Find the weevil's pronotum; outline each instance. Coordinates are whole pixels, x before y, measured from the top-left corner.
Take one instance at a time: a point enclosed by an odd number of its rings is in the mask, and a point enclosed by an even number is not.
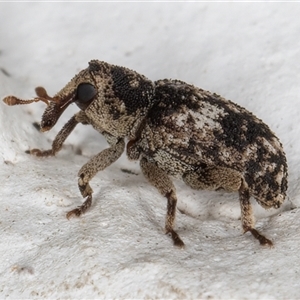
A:
[[[84,199],[83,204],[67,213],[67,217],[80,216],[92,205],[92,191],[89,182],[99,171],[103,170],[117,160],[126,148],[128,159],[140,161],[141,170],[150,183],[157,188],[160,193],[167,198],[167,212],[165,226],[166,233],[170,234],[176,246],[184,246],[183,242],[174,229],[177,199],[172,177],[180,178],[189,186],[194,189],[223,190],[231,192],[238,192],[241,209],[241,219],[244,232],[250,231],[255,238],[263,245],[272,245],[271,241],[258,232],[254,227],[254,219],[250,202],[251,195],[264,208],[279,208],[286,196],[287,184],[287,165],[284,151],[278,139],[266,124],[245,109],[217,95],[178,80],[160,80],[153,82],[134,71],[93,59],[87,68],[81,71],[61,90],[53,97],[49,96],[43,87],[36,88],[37,97],[30,100],[21,100],[13,96],[6,97],[3,101],[8,105],[25,104],[42,101],[48,104],[41,121],[41,131],[47,131],[53,127],[65,109],[72,103],[76,103],[80,109],[64,126],[53,141],[52,149],[44,151],[35,148],[29,152],[37,156],[54,156],[62,147],[63,143],[78,123],[90,124],[106,138],[109,147],[93,157],[78,171],[78,187]]]

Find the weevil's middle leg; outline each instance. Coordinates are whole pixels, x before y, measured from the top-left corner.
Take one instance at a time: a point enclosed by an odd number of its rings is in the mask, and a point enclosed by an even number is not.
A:
[[[167,213],[165,227],[167,234],[170,233],[175,246],[182,247],[185,245],[177,233],[173,228],[175,219],[177,199],[174,185],[168,176],[164,171],[157,167],[155,163],[150,162],[145,158],[141,158],[140,165],[144,175],[149,181],[153,185],[158,189],[161,194],[167,198]]]

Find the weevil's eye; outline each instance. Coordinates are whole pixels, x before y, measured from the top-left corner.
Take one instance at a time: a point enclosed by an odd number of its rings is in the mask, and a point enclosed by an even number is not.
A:
[[[91,84],[87,83],[81,83],[77,88],[76,98],[76,102],[81,103],[86,103],[90,101],[96,96],[97,92],[96,88]]]

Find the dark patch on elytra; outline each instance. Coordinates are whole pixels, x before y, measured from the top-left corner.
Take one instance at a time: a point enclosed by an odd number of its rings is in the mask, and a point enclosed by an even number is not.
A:
[[[225,110],[226,114],[225,116],[219,118],[218,122],[219,122],[223,130],[215,130],[214,134],[217,140],[221,142],[224,142],[227,147],[234,147],[237,151],[242,152],[251,144],[256,143],[259,137],[264,138],[267,140],[271,140],[274,136],[274,135],[270,130],[267,125],[261,122],[257,122],[250,113],[244,112],[237,113],[231,110],[227,107]]]
[[[245,168],[247,173],[255,174],[259,172],[261,169],[261,167],[259,161],[255,159],[251,159],[246,163]]]
[[[284,191],[284,194],[286,190],[287,192],[288,185],[287,176],[285,176],[282,178],[281,185],[281,190]]]
[[[274,179],[278,173],[279,172],[273,171],[271,171],[267,170],[264,175],[264,180],[267,185],[268,185],[270,190],[273,191],[278,191],[279,189],[279,184]]]
[[[283,170],[282,170],[284,174],[287,174],[287,163],[286,158],[283,152],[279,152],[276,154],[271,154],[269,158],[269,162],[275,164],[274,174],[276,175],[277,174],[281,171],[281,167],[283,167]],[[282,179],[281,185],[280,187],[283,194],[287,191],[288,186],[286,177],[285,175]]]
[[[203,101],[207,102],[211,105],[223,109],[225,114],[215,121],[219,122],[223,130],[215,130],[214,134],[217,140],[225,143],[226,146],[235,148],[237,151],[242,152],[251,144],[255,143],[259,137],[264,138],[269,141],[275,137],[267,125],[253,115],[237,104],[225,99],[214,93],[215,94],[208,95]],[[239,112],[234,111],[230,106],[234,106]]]
[[[275,154],[269,152],[264,145],[259,139],[256,144],[257,149],[256,153],[257,157],[255,159],[251,159],[246,162],[244,178],[248,185],[255,195],[260,195],[260,199],[263,196],[265,200],[263,205],[274,206],[272,202],[278,193],[284,195],[286,194],[287,186],[286,173],[287,175],[287,166],[285,157],[283,153],[279,152]],[[283,178],[281,182],[276,181],[277,175],[283,170]],[[274,164],[274,169],[272,170],[269,168],[266,170],[262,168],[267,164]],[[276,203],[275,205],[280,205],[280,203]],[[258,202],[260,202],[258,198]]]
[[[263,176],[264,184],[267,185],[270,190],[274,192],[279,192],[285,195],[287,188],[287,184],[285,185],[279,184],[276,180],[277,175],[281,172],[283,172],[283,177],[285,177],[287,173],[287,164],[285,156],[283,152],[278,149],[277,153],[275,154],[268,151],[261,141],[258,142],[257,150],[257,154],[258,158],[256,158],[260,161],[264,161],[270,165],[274,164],[274,169],[272,170],[268,169],[265,171]]]
[[[155,92],[155,103],[152,108],[148,115],[151,120],[151,122],[157,126],[161,125],[165,122],[164,119],[172,115],[177,116],[183,110],[187,108],[192,111],[199,111],[201,106],[200,101],[197,97],[194,87],[186,84],[180,84],[181,82],[176,80],[172,81],[168,81],[156,81],[155,83],[156,87]],[[162,86],[161,82],[166,82]]]

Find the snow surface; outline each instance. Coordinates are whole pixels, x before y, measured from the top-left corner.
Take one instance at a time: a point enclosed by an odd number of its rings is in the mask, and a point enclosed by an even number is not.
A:
[[[34,96],[33,88],[42,84],[51,96],[62,88],[78,71],[86,67],[89,60],[98,59],[133,69],[153,80],[165,78],[180,79],[219,94],[244,106],[266,122],[280,138],[285,148],[289,165],[289,188],[288,199],[280,210],[266,211],[253,202],[258,229],[275,242],[273,248],[264,248],[249,234],[242,235],[238,195],[191,190],[180,182],[176,182],[179,202],[176,227],[186,245],[185,249],[177,249],[163,231],[167,202],[142,176],[137,163],[129,162],[123,157],[92,180],[91,185],[94,190],[94,205],[83,217],[66,220],[65,213],[83,202],[77,186],[77,171],[91,156],[107,146],[105,140],[90,127],[79,125],[65,143],[65,148],[55,157],[40,159],[24,153],[30,148],[48,149],[55,135],[72,114],[78,110],[74,105],[65,112],[54,129],[47,133],[39,133],[31,123],[40,121],[45,105],[40,103],[19,107],[0,106],[0,164],[1,192],[0,297],[13,299],[110,298],[293,299],[300,299],[300,191],[299,126],[300,104],[300,3],[269,3],[0,3],[0,97],[12,94],[25,99]],[[123,173],[122,169],[130,169],[134,174]]]

